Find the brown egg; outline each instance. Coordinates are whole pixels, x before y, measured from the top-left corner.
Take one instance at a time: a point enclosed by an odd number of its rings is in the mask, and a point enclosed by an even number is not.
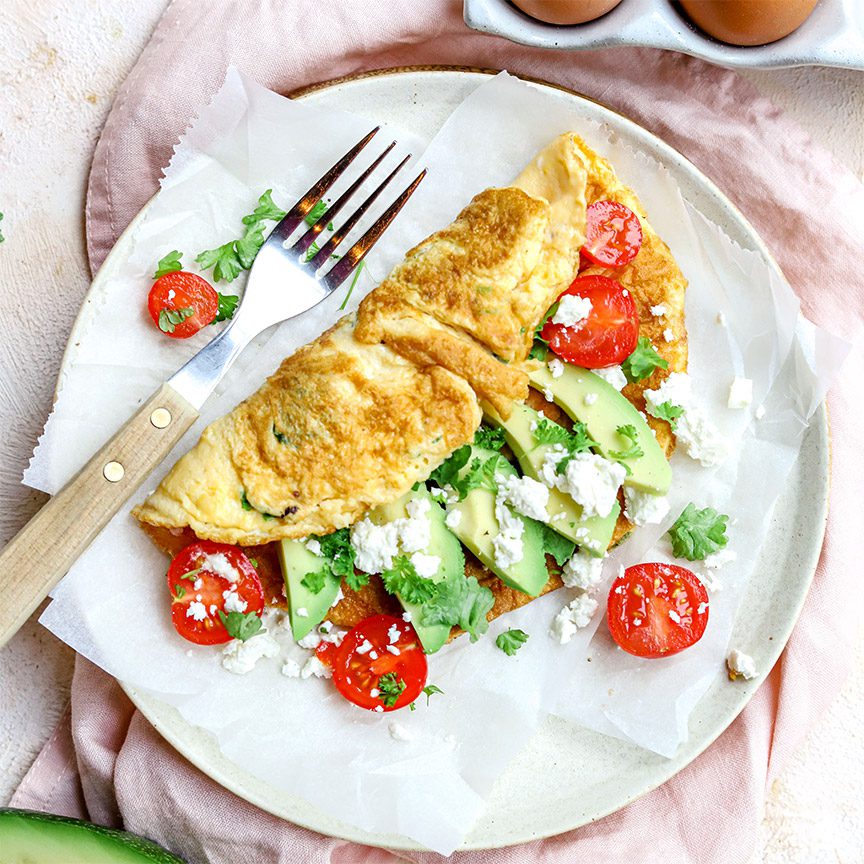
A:
[[[591,21],[607,13],[619,4],[622,0],[511,0],[517,7],[527,14],[543,22],[560,25],[570,25],[583,23]]]
[[[773,42],[790,34],[806,20],[817,4],[818,0],[678,0],[692,22],[706,33],[720,41],[742,46],[755,46]]]

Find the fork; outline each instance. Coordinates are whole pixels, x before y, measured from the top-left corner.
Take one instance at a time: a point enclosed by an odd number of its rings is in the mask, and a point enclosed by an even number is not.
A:
[[[334,222],[358,190],[394,148],[395,141],[376,157],[311,226],[294,238],[312,210],[378,132],[377,126],[355,145],[313,184],[275,227],[254,259],[240,306],[229,324],[170,378],[60,492],[55,495],[0,552],[0,648],[10,639],[98,534],[198,418],[200,409],[245,346],[263,330],[313,308],[351,276],[422,181],[425,169],[391,202],[367,231],[341,256],[334,253],[410,158],[404,157],[318,249],[317,242],[326,226]]]

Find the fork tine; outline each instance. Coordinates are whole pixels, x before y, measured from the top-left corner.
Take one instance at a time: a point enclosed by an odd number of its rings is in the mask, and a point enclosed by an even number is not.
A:
[[[376,126],[331,167],[325,174],[317,180],[275,227],[272,233],[284,240],[290,236],[324,194],[341,175],[376,133],[380,130],[380,126]]]
[[[424,168],[420,173],[367,231],[335,265],[323,276],[322,281],[329,291],[333,291],[353,272],[390,224],[420,184],[427,172]]]
[[[378,156],[338,199],[325,212],[306,233],[301,236],[291,247],[299,253],[305,252],[318,237],[326,224],[331,223],[360,186],[380,164],[396,145],[395,140]]]
[[[323,266],[341,243],[385,188],[411,157],[410,154],[403,159],[344,223],[334,233],[327,242],[315,255],[307,266],[310,271],[314,271]]]

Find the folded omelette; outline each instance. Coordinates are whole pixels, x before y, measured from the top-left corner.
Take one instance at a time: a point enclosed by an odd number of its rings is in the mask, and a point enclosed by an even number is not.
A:
[[[199,442],[175,464],[152,494],[133,511],[160,547],[171,553],[196,537],[245,546],[261,546],[280,539],[325,534],[356,522],[377,505],[399,499],[461,445],[471,442],[481,419],[480,401],[487,401],[506,419],[515,401],[529,400],[562,425],[571,425],[565,415],[528,388],[527,359],[538,322],[578,272],[588,204],[605,198],[620,201],[640,216],[644,245],[630,264],[610,272],[596,267],[581,272],[610,275],[630,291],[640,312],[640,334],[648,337],[669,366],[625,387],[624,395],[642,411],[644,390],[657,387],[672,372],[686,371],[687,356],[684,305],[686,282],[668,247],[654,232],[636,195],[619,181],[610,165],[571,132],[548,144],[510,186],[481,191],[450,224],[411,249],[390,275],[362,301],[359,309],[287,359],[254,395],[205,429]],[[349,592],[327,617],[347,627],[398,602],[373,581],[358,592]],[[470,555],[466,568],[492,589],[497,601],[490,618],[532,598],[506,587]],[[271,547],[256,549],[263,581],[276,593],[281,580]],[[668,456],[675,442],[667,422],[647,418]],[[630,528],[622,515],[613,544]],[[662,322],[649,309],[660,304],[667,307]],[[562,584],[552,575],[546,591]]]

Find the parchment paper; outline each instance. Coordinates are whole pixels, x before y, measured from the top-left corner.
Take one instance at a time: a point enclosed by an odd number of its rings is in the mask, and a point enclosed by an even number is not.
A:
[[[55,634],[116,677],[175,706],[188,721],[215,735],[224,754],[271,784],[303,797],[324,811],[369,831],[401,833],[445,855],[454,850],[476,820],[492,784],[549,712],[671,756],[686,736],[689,712],[722,667],[734,615],[762,541],[764,526],[796,455],[808,423],[843,355],[842,346],[800,318],[796,296],[755,254],[741,250],[684,202],[669,172],[555,98],[503,74],[483,84],[458,108],[421,156],[430,174],[377,249],[347,308],[352,309],[411,245],[450,221],[475,193],[490,185],[506,185],[552,136],[573,129],[587,139],[639,193],[656,229],[669,243],[688,280],[687,319],[694,390],[730,443],[729,461],[712,471],[679,454],[675,455],[670,523],[690,499],[730,514],[730,545],[738,559],[717,572],[724,589],[712,595],[709,627],[699,645],[662,663],[638,660],[614,648],[599,615],[565,647],[546,635],[553,615],[571,596],[557,591],[492,624],[489,634],[475,645],[461,638],[430,658],[430,680],[446,693],[397,716],[412,740],[395,742],[388,732],[391,716],[359,712],[336,694],[328,681],[287,679],[278,673],[285,655],[298,652],[285,628],[274,628],[283,652],[240,678],[222,669],[220,649],[191,649],[175,633],[168,618],[163,559],[124,511],[117,516],[59,586],[41,620]],[[55,492],[157,384],[211,335],[182,343],[166,340],[145,318],[144,301],[155,262],[170,249],[182,249],[187,265],[198,251],[232,239],[263,188],[273,187],[277,203],[290,202],[370,125],[359,117],[322,111],[275,96],[232,70],[218,96],[193,124],[174,154],[155,202],[136,232],[133,254],[109,286],[99,312],[112,320],[110,340],[99,327],[86,335],[24,480],[33,487]],[[142,488],[138,500],[197,438],[202,427],[259,386],[281,359],[337,319],[342,290],[299,322],[280,325],[247,350],[202,413],[202,418]],[[608,559],[597,595],[602,604],[618,566],[668,556],[663,525],[641,529]],[[725,408],[729,385],[736,374],[754,380],[754,406],[737,412]],[[516,657],[507,657],[493,645],[497,633],[519,626],[532,636]],[[385,130],[417,154],[425,145],[407,130]],[[767,416],[755,422],[752,409],[764,403]],[[123,588],[104,592],[106,578]]]

